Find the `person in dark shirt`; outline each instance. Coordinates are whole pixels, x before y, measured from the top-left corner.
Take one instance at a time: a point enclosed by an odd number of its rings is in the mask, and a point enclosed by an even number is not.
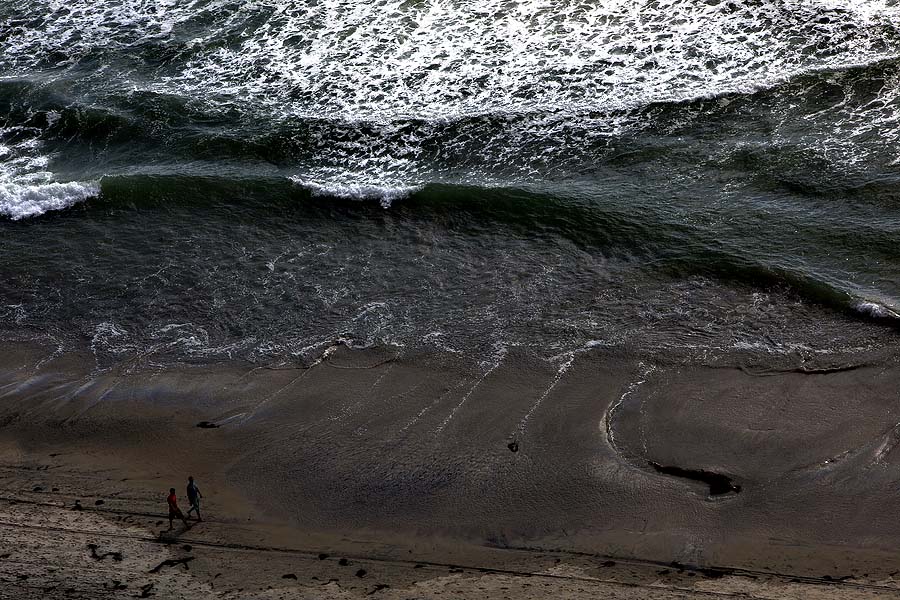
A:
[[[192,476],[189,476],[189,481],[187,487],[187,495],[190,506],[186,516],[190,516],[191,512],[196,511],[198,523],[203,521],[200,512],[200,499],[202,495]]]
[[[168,497],[167,498],[167,502],[169,510],[169,519],[170,523],[169,530],[173,529],[173,522],[174,518],[178,518],[182,520],[186,528],[190,526],[189,525],[185,517],[177,505],[177,500],[175,488],[170,488]]]

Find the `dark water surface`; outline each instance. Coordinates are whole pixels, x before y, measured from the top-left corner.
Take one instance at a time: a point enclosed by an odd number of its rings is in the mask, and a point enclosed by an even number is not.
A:
[[[310,359],[335,340],[471,353],[493,366],[514,346],[559,359],[593,345],[698,353],[736,349],[804,355],[869,348],[894,341],[900,308],[900,10],[892,0],[565,3],[537,1],[427,2],[160,0],[156,2],[11,0],[0,5],[0,332],[5,340],[48,339],[63,349],[91,349],[101,365],[136,357],[160,363],[241,358],[264,363]]]

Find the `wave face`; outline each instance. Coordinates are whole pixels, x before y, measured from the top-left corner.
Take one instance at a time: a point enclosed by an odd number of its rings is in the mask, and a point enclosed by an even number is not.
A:
[[[192,306],[171,289],[163,296],[183,309],[174,322],[122,295],[76,327],[77,337],[132,350],[191,329],[188,341],[165,346],[186,354],[224,347],[259,354],[295,351],[336,336],[410,344],[419,339],[463,349],[471,338],[558,349],[641,335],[655,345],[809,347],[803,331],[822,329],[821,347],[839,336],[821,320],[845,313],[881,323],[897,321],[900,154],[900,8],[891,0],[671,0],[590,2],[535,0],[425,1],[295,0],[9,0],[0,8],[0,250],[16,259],[3,266],[10,323],[36,313],[65,324],[84,306],[44,300],[68,294],[92,303],[112,289],[144,289],[144,284],[127,278],[149,264],[157,271],[194,273],[202,285]],[[42,231],[69,236],[66,257],[93,271],[99,223],[119,246],[111,280],[85,276],[70,282],[83,296],[27,273],[59,271],[62,258],[34,250],[38,242],[57,247]],[[162,222],[173,241],[208,237],[210,254],[238,239],[259,250],[242,271],[220,263],[230,278],[202,277],[208,259],[189,253],[148,257],[152,232]],[[251,272],[274,260],[324,261],[311,295],[335,301],[303,303],[286,288],[255,290]],[[427,260],[422,240],[448,243],[458,264]],[[242,304],[252,296],[272,312],[219,313],[223,303]],[[378,279],[338,277],[363,256]],[[321,253],[266,232],[317,240]],[[525,293],[514,281],[531,280],[537,268],[546,282]],[[755,293],[777,297],[765,320]],[[384,220],[380,233],[359,221],[360,215]],[[748,316],[773,322],[757,331],[743,323]],[[345,321],[321,319],[337,303]],[[442,290],[484,290],[495,291],[442,297]],[[207,318],[235,322],[230,334]],[[277,220],[292,211],[305,225]],[[417,299],[404,308],[398,288]],[[381,237],[398,231],[389,252]],[[345,240],[340,252],[328,235]]]

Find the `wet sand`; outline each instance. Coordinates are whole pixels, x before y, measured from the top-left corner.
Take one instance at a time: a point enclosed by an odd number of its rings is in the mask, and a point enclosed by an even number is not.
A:
[[[411,355],[394,348],[353,351],[336,345],[314,364],[275,369],[241,364],[157,368],[137,361],[99,372],[90,358],[21,344],[5,348],[0,360],[1,597],[169,597],[352,598],[539,597],[680,598],[741,595],[765,598],[861,598],[900,595],[898,470],[899,374],[893,352],[780,358],[735,353],[714,360],[591,350],[575,355],[566,369],[511,352],[492,364],[473,364],[454,354]],[[186,475],[194,474],[204,493],[205,522],[168,533],[164,493],[174,485],[183,504]]]

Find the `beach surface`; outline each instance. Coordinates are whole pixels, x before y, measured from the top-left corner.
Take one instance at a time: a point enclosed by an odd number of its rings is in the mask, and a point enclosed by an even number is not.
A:
[[[769,359],[736,354],[705,362],[586,349],[563,368],[512,354],[493,370],[451,354],[402,355],[391,348],[352,350],[336,344],[308,364],[276,369],[237,364],[130,371],[128,365],[100,372],[81,355],[54,355],[51,348],[23,344],[3,354],[0,395],[2,497],[0,501],[0,597],[382,598],[708,598],[859,598],[900,596],[895,543],[900,533],[897,492],[898,376],[891,352]],[[165,492],[175,486],[184,510],[186,476],[194,475],[203,491],[204,522],[168,531]]]

